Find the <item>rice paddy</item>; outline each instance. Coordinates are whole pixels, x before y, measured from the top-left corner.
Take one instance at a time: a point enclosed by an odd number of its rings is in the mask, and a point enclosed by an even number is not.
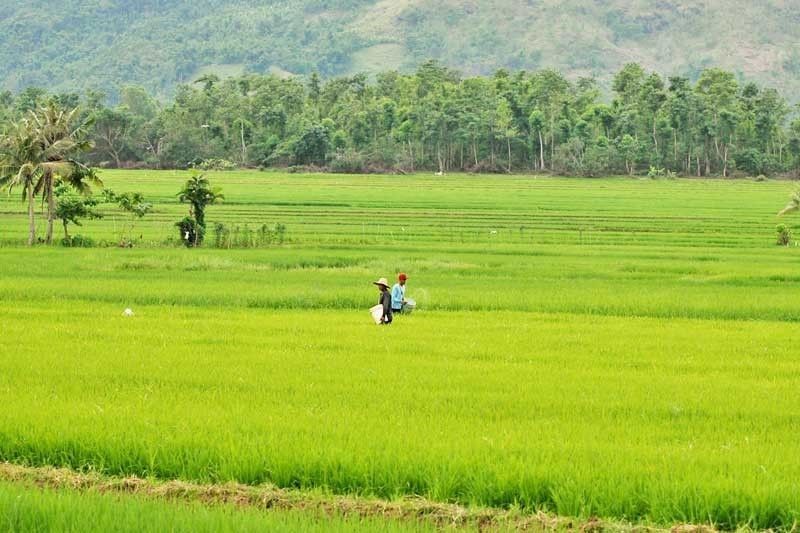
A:
[[[393,500],[416,495],[438,502],[666,526],[683,523],[792,529],[800,517],[800,359],[794,341],[800,333],[799,249],[774,246],[776,217],[793,186],[787,182],[446,176],[334,176],[247,172],[211,174],[227,201],[208,210],[207,220],[243,229],[279,223],[287,226],[285,243],[253,248],[215,249],[211,234],[204,250],[181,249],[173,224],[187,211],[174,197],[186,175],[170,172],[104,172],[105,184],[118,192],[142,191],[156,206],[136,227],[139,248],[24,248],[25,206],[12,197],[0,199],[0,355],[0,460],[30,466],[50,465],[111,475],[207,483],[234,482]],[[410,294],[420,308],[386,329],[372,326],[366,310],[378,300],[371,280],[408,272]],[[86,222],[79,232],[102,244],[115,242],[124,218],[107,204],[103,220]],[[26,488],[2,487],[0,501],[12,493]],[[80,496],[67,496],[68,507],[83,505]]]
[[[28,533],[32,531],[64,531],[105,533],[111,531],[138,533],[185,532],[197,533],[282,531],[289,532],[354,532],[367,530],[393,532],[434,531],[419,525],[370,519],[360,520],[296,512],[278,511],[263,512],[253,509],[243,509],[232,506],[208,506],[195,502],[179,504],[129,495],[104,494],[95,492],[80,494],[71,489],[50,490],[18,484],[0,483],[0,528],[9,533]]]

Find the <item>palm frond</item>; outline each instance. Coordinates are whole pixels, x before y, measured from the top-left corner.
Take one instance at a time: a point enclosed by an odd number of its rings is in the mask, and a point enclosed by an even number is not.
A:
[[[789,203],[785,208],[778,213],[778,216],[783,216],[789,213],[800,210],[800,191],[793,192],[793,194]]]

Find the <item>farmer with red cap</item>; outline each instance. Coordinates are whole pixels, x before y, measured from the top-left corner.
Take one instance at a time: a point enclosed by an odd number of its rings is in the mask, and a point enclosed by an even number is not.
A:
[[[402,313],[407,302],[405,296],[406,287],[405,286],[408,278],[405,273],[400,273],[398,277],[398,283],[393,286],[391,293],[391,304],[393,313]]]

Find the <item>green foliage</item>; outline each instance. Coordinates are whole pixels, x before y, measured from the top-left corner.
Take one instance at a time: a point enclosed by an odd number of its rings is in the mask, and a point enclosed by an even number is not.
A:
[[[227,249],[234,248],[259,248],[274,245],[281,245],[285,243],[287,227],[279,222],[271,225],[263,224],[252,230],[248,224],[241,225],[227,226],[221,223],[215,223],[214,228],[214,247]]]
[[[129,192],[116,196],[116,200],[120,208],[127,212],[133,217],[140,219],[152,210],[152,204],[146,201],[141,193],[137,192],[131,193]]]
[[[192,248],[200,245],[204,239],[205,235],[205,228],[199,225],[194,218],[188,216],[175,223],[175,227],[178,229],[180,241],[188,248]]]
[[[56,205],[55,215],[57,219],[61,220],[64,230],[64,241],[70,245],[72,241],[68,231],[68,225],[71,223],[77,226],[82,226],[81,219],[101,219],[103,215],[94,209],[100,202],[90,196],[84,196],[78,193],[72,186],[65,184],[60,184],[55,187]]]
[[[367,163],[364,157],[360,152],[353,150],[341,150],[336,152],[329,164],[329,170],[334,173],[356,174],[365,172],[367,168]]]
[[[96,242],[93,238],[86,236],[78,234],[63,239],[61,241],[62,246],[76,248],[74,247],[87,248],[91,248],[95,246]]]
[[[780,246],[787,246],[791,243],[792,235],[791,230],[784,224],[780,224],[776,227],[777,237],[777,244]]]
[[[202,533],[231,532],[254,533],[268,531],[278,531],[290,533],[352,533],[376,531],[393,533],[435,531],[421,524],[397,522],[379,518],[324,516],[313,511],[303,512],[271,509],[267,511],[239,506],[212,504],[203,501],[203,497],[190,498],[188,494],[183,494],[180,502],[169,499],[142,495],[135,491],[121,491],[116,494],[106,488],[86,491],[66,488],[50,489],[25,482],[0,482],[0,522],[7,533],[22,533],[36,531],[79,531],[83,533],[160,533],[167,531],[178,533]]]
[[[800,210],[800,190],[796,190],[791,196],[790,201],[783,210],[778,213],[778,216],[782,216],[786,214],[792,213]]]
[[[187,247],[197,247],[202,245],[206,232],[205,211],[207,206],[212,205],[224,199],[219,188],[213,188],[208,180],[203,174],[195,173],[185,184],[183,188],[178,194],[178,201],[190,204],[189,216],[176,223],[179,229],[182,240]]]
[[[228,160],[222,159],[209,159],[205,160],[194,166],[196,168],[205,171],[227,171],[234,170],[238,167],[236,164]]]
[[[67,184],[83,195],[91,193],[91,184],[102,185],[101,181],[93,170],[75,159],[92,148],[91,142],[86,139],[91,121],[79,119],[79,108],[65,108],[55,97],[42,102],[38,102],[0,136],[0,184],[10,188],[18,186],[24,189],[23,199],[27,199],[29,224],[28,244],[32,245],[35,240],[35,218],[33,206],[35,196],[40,195],[47,208],[47,225],[45,243],[51,244],[53,236],[53,223],[56,218],[56,205],[55,188],[61,184]]]
[[[328,153],[330,149],[331,143],[329,131],[322,125],[316,124],[308,127],[301,131],[298,138],[293,142],[293,150],[294,160],[296,164],[305,165],[313,164],[322,166],[326,163]]]
[[[96,92],[85,96],[80,117],[91,124],[90,136],[95,145],[87,160],[97,166],[232,170],[235,166],[258,167],[278,166],[350,172],[470,171],[474,172],[551,171],[569,175],[640,174],[653,167],[673,174],[728,177],[737,173],[762,174],[800,173],[800,130],[786,101],[775,90],[739,82],[732,72],[717,68],[703,70],[696,84],[681,76],[667,79],[636,64],[627,64],[615,75],[613,101],[604,104],[597,81],[585,77],[573,82],[554,69],[532,72],[499,70],[493,77],[465,77],[431,60],[412,73],[384,72],[372,81],[365,75],[309,80],[249,75],[224,80],[212,75],[202,76],[195,84],[179,86],[173,101],[163,106],[141,88],[125,87],[120,104],[109,108]],[[14,109],[14,98],[8,95],[7,109]]]
[[[138,221],[144,218],[153,208],[153,204],[145,200],[144,195],[140,192],[128,192],[121,194],[117,194],[112,190],[107,188],[103,190],[103,198],[106,203],[114,203],[128,215],[127,221],[123,226],[119,235],[118,239],[120,247],[131,247],[135,245],[134,230]]]
[[[662,64],[662,69],[694,78],[707,65],[719,65],[796,95],[800,65],[797,44],[800,39],[792,4],[766,4],[744,0],[717,0],[702,5],[644,0],[634,4],[621,0],[588,3],[572,0],[550,3],[495,0],[437,2],[416,0],[388,3],[377,0],[306,0],[254,5],[228,0],[201,0],[187,5],[152,1],[138,3],[37,0],[4,6],[0,23],[0,75],[8,89],[19,91],[30,86],[49,87],[60,93],[102,88],[118,102],[121,86],[142,85],[161,100],[172,96],[177,85],[231,73],[321,74],[324,78],[369,69],[409,69],[432,58],[469,73],[489,74],[499,68],[535,70],[551,64],[574,79],[588,72],[596,73],[605,88],[610,86],[614,71],[634,56],[646,64]],[[86,35],[92,35],[93,47],[85,46]]]

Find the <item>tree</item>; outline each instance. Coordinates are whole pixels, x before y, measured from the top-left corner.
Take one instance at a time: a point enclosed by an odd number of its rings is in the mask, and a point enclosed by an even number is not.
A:
[[[590,166],[593,175],[623,171],[635,173],[638,166],[665,168],[686,174],[730,176],[732,169],[782,173],[800,168],[800,137],[786,122],[791,113],[786,101],[777,91],[745,82],[740,89],[736,74],[715,68],[703,72],[697,84],[684,77],[664,78],[635,64],[626,65],[614,76],[614,100],[604,104],[595,81],[588,77],[571,82],[553,69],[534,72],[498,70],[493,76],[463,77],[435,62],[426,63],[412,74],[389,72],[378,75],[374,83],[364,74],[324,80],[319,77],[282,79],[276,76],[250,74],[222,80],[212,75],[202,77],[200,83],[178,86],[173,102],[163,107],[142,88],[126,87],[121,90],[119,106],[107,108],[104,94],[87,93],[75,124],[94,116],[90,135],[97,145],[85,161],[137,162],[160,168],[185,168],[213,158],[243,165],[332,165],[339,171],[373,166],[401,170],[510,170],[523,164],[537,170],[556,168],[571,173]],[[34,89],[18,96],[0,92],[0,127],[31,115],[22,108],[42,105],[51,97]],[[58,101],[76,103],[74,94],[63,94]]]
[[[296,162],[302,164],[314,164],[323,165],[327,158],[327,154],[330,148],[330,133],[322,124],[314,124],[304,130],[294,144],[294,157]]]
[[[790,136],[787,148],[793,161],[791,163],[797,176],[800,176],[800,118],[794,120],[791,125],[789,134]]]
[[[639,154],[640,146],[638,142],[633,136],[627,134],[624,135],[619,144],[619,150],[625,161],[625,165],[627,173],[632,176],[635,173],[636,163]]]
[[[695,116],[697,107],[695,95],[693,94],[690,81],[683,77],[670,77],[665,111],[672,131],[673,143],[673,157],[675,165],[679,165],[676,169],[682,167],[687,173],[691,172],[693,139],[696,134]]]
[[[45,240],[47,244],[52,243],[53,225],[56,215],[55,187],[62,182],[72,185],[81,195],[90,193],[90,183],[102,185],[94,171],[72,158],[80,152],[88,150],[91,145],[83,139],[85,132],[85,123],[75,127],[73,123],[78,108],[68,111],[61,108],[53,100],[44,107],[31,112],[12,128],[12,133],[4,136],[2,142],[2,177],[9,187],[20,186],[25,190],[29,205],[29,244],[33,244],[35,237],[35,225],[32,205],[34,196],[41,194],[47,205],[47,228]]]
[[[220,78],[216,74],[210,73],[203,75],[199,78],[195,80],[194,84],[203,84],[203,88],[206,93],[209,93],[213,90],[214,86],[220,82]]]
[[[649,117],[650,124],[652,125],[652,136],[656,158],[660,158],[657,126],[659,114],[667,98],[663,79],[658,74],[654,73],[645,79],[642,85],[640,95],[642,107]]]
[[[645,81],[645,71],[638,63],[630,63],[625,65],[614,77],[612,87],[623,106],[632,106],[636,105],[638,99]]]
[[[10,194],[14,187],[21,187],[23,192],[22,197],[23,201],[27,200],[29,224],[28,245],[33,245],[36,238],[35,213],[34,207],[35,187],[38,180],[38,165],[34,162],[39,159],[38,146],[33,135],[32,129],[26,119],[11,125],[11,131],[0,137],[0,185],[6,186]]]
[[[59,184],[54,191],[57,198],[56,217],[61,220],[64,230],[64,245],[69,245],[72,243],[67,226],[71,223],[77,226],[82,226],[81,219],[100,219],[103,215],[92,209],[99,204],[96,199],[78,194],[72,186],[64,184]]]
[[[718,69],[708,69],[703,72],[697,83],[696,90],[704,107],[704,112],[708,129],[708,135],[713,144],[717,158],[721,164],[724,178],[728,175],[729,156],[734,134],[739,117],[740,108],[737,98],[739,87],[733,73]]]
[[[206,207],[224,199],[219,188],[212,188],[207,178],[202,174],[194,174],[186,183],[178,195],[179,202],[190,204],[189,217],[177,223],[182,233],[182,239],[187,247],[196,247],[201,245],[203,241],[206,227],[205,216]]]
[[[85,139],[88,123],[74,124],[78,109],[65,110],[52,101],[44,107],[30,114],[31,118],[29,122],[37,146],[36,161],[32,162],[36,165],[37,182],[35,186],[35,192],[42,195],[47,204],[47,226],[45,242],[51,245],[56,207],[54,189],[59,182],[68,183],[83,195],[91,192],[90,184],[103,185],[92,169],[74,159],[79,153],[88,151],[92,145]]]
[[[19,114],[24,114],[33,111],[39,107],[44,99],[47,93],[44,89],[37,87],[28,87],[19,94],[16,99],[16,109]]]
[[[512,154],[511,141],[517,137],[518,132],[513,123],[513,119],[510,107],[507,101],[501,98],[497,106],[496,125],[499,136],[505,140],[507,144],[507,172],[511,174],[512,166]]]
[[[129,192],[118,195],[112,190],[106,188],[103,192],[103,196],[106,202],[115,203],[124,211],[129,215],[129,220],[122,230],[119,243],[121,247],[132,247],[134,243],[133,232],[136,222],[141,219],[151,211],[153,205],[146,201],[142,193],[138,192]]]
[[[569,93],[571,86],[568,80],[559,72],[551,69],[547,69],[535,74],[531,81],[531,87],[529,107],[532,109],[539,108],[543,114],[545,127],[549,140],[551,161],[555,153],[556,143],[557,123],[562,116],[565,106],[569,106]]]
[[[93,114],[93,130],[95,133],[95,143],[98,149],[112,158],[116,168],[120,168],[122,163],[121,156],[126,149],[128,145],[130,131],[133,126],[133,117],[124,109],[116,109],[104,108]]]
[[[544,122],[544,114],[537,108],[530,114],[529,123],[531,131],[537,133],[538,137],[540,170],[545,170],[546,168],[545,164],[543,136]]]

